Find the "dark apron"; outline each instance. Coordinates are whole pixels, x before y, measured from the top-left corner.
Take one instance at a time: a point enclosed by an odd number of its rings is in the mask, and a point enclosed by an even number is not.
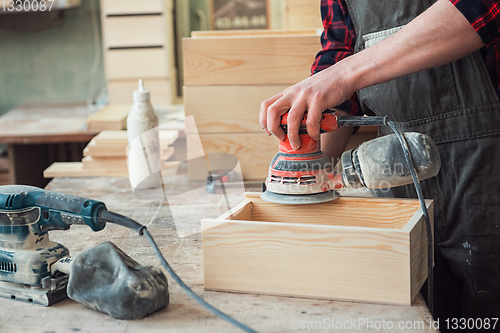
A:
[[[442,165],[438,176],[422,182],[424,196],[435,200],[435,317],[442,318],[440,327],[444,329],[446,317],[500,317],[500,106],[498,98],[479,51],[453,63],[366,88],[357,92],[363,113],[382,115],[395,122],[400,130],[424,133],[432,137],[437,144],[441,157]],[[357,38],[354,52],[359,52],[395,32],[433,4],[433,0],[346,0]],[[398,197],[416,197],[413,185],[391,189],[390,195]],[[393,133],[389,127],[379,129],[382,135]],[[382,191],[377,191],[377,195],[388,195]]]

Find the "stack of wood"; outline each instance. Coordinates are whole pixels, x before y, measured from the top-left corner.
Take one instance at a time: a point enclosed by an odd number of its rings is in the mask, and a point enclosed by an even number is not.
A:
[[[110,105],[106,106],[97,112],[93,114],[88,117],[86,122],[88,131],[98,133],[105,130],[123,130],[127,129],[127,125],[126,121],[132,104],[126,104],[124,105]],[[132,95],[132,92],[129,93]]]
[[[245,181],[263,181],[267,176],[269,164],[278,150],[278,140],[274,137],[266,137],[258,121],[260,103],[310,75],[310,69],[316,54],[321,48],[320,39],[315,29],[300,31],[281,30],[192,32],[192,37],[183,39],[184,77],[184,99],[186,116],[194,116],[198,133],[186,124],[187,149],[188,159],[199,157],[196,144],[199,133],[204,153],[229,153],[238,157]],[[191,180],[207,175],[189,170]],[[211,169],[218,169],[210,164]]]
[[[81,162],[58,162],[53,164],[45,170],[44,174],[45,178],[64,177],[114,176],[117,177],[128,177],[127,154],[128,141],[127,138],[127,131],[115,131],[107,130],[100,133],[92,139],[83,152],[84,157]],[[179,136],[179,130],[159,130],[160,144],[160,155],[162,162],[162,170],[179,162],[174,162],[168,161],[175,151],[171,145],[176,141]]]

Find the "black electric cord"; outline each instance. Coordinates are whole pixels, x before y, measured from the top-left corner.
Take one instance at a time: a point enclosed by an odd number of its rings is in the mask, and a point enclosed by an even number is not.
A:
[[[131,229],[137,232],[142,236],[144,235],[150,244],[160,261],[174,281],[179,284],[182,289],[193,299],[209,311],[244,331],[251,333],[257,333],[256,331],[231,317],[208,303],[202,298],[190,289],[180,278],[171,267],[163,256],[153,238],[146,227],[127,217],[122,215],[105,210],[102,210],[99,215],[100,219],[110,223],[114,223]]]
[[[420,183],[412,160],[410,151],[406,140],[404,137],[392,121],[387,121],[387,123],[391,128],[399,139],[404,155],[412,176],[418,199],[422,209],[426,224],[428,243],[428,286],[427,290],[428,294],[428,307],[431,313],[434,314],[434,277],[433,271],[434,245],[432,229],[429,216]]]

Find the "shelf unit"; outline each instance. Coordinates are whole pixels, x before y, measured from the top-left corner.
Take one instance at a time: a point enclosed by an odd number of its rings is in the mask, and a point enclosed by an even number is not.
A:
[[[146,89],[150,90],[152,102],[155,106],[169,105],[177,103],[176,72],[174,59],[173,4],[172,0],[101,0],[101,7],[105,72],[109,96],[109,104],[128,104],[132,102],[132,92],[137,89],[137,82],[141,77],[144,81]]]

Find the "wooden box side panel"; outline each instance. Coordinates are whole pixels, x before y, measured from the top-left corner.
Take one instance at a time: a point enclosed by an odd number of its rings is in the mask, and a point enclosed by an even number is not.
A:
[[[404,304],[411,305],[409,235],[399,230],[298,225],[293,224],[237,221],[203,220],[204,229],[203,242],[205,289],[210,290],[233,291],[321,298]]]
[[[243,176],[244,180],[255,180],[264,181],[267,176],[270,161],[278,151],[278,140],[274,137],[268,137],[262,132],[255,133],[251,132],[247,133],[231,133],[209,134],[200,134],[198,139],[198,135],[187,135],[187,150],[188,160],[211,153],[225,153],[234,155],[238,158]],[[195,180],[201,180],[206,179],[206,169],[197,170],[189,165],[188,170],[190,179]],[[218,165],[215,163],[210,165],[211,170],[223,169],[227,164]]]
[[[411,280],[412,298],[414,299],[420,291],[421,288],[428,276],[428,240],[425,220],[420,209],[415,216],[419,220],[412,229],[410,233],[410,246],[411,268]],[[431,222],[431,227],[433,230],[434,218],[434,206],[433,201],[426,200],[427,208]]]
[[[318,35],[302,35],[298,36],[269,36],[245,37],[195,38],[183,38],[184,82],[186,86],[223,85],[284,84],[293,84],[307,78],[310,74],[310,68],[316,54],[321,48]]]
[[[262,128],[258,122],[261,102],[277,94],[287,88],[289,85],[239,85],[237,86],[184,86],[184,100],[186,116],[193,116],[197,126],[197,130],[201,133],[261,132]],[[186,127],[186,132],[194,132],[192,128]]]
[[[303,223],[321,225],[330,225],[373,228],[396,229],[402,229],[406,227],[409,221],[415,214],[419,207],[418,201],[411,199],[341,197],[326,203],[305,205],[291,205],[283,209],[283,206],[267,202],[261,199],[259,193],[253,193],[247,192],[244,197],[253,202],[252,214],[254,221],[298,223]]]

